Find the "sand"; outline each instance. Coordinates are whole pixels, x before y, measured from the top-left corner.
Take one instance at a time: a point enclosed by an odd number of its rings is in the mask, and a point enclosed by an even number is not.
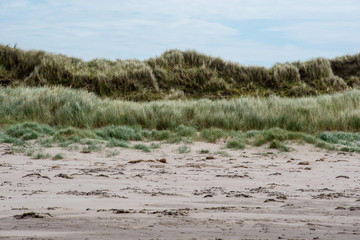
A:
[[[13,239],[360,239],[360,154],[328,151],[316,148],[310,145],[292,145],[292,152],[282,152],[266,147],[248,147],[244,150],[225,150],[232,156],[227,156],[214,152],[224,149],[224,143],[215,144],[196,142],[191,145],[191,152],[182,154],[177,151],[178,145],[165,144],[149,153],[145,153],[138,150],[119,148],[106,149],[99,152],[85,153],[53,147],[44,150],[51,155],[62,153],[65,158],[60,160],[42,159],[33,159],[22,153],[14,153],[7,144],[0,145],[0,238]],[[107,152],[118,150],[119,155],[107,157]],[[199,153],[199,149],[209,149],[211,153],[205,154]]]

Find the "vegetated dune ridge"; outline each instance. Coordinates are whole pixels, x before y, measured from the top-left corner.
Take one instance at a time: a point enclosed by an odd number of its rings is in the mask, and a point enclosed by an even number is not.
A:
[[[333,59],[318,58],[305,62],[297,62],[277,64],[270,68],[255,66],[246,66],[191,51],[170,50],[157,57],[142,61],[136,60],[122,60],[112,61],[104,59],[95,59],[87,62],[80,59],[57,54],[53,54],[42,51],[26,51],[0,44],[0,84],[4,86],[50,86],[59,85],[69,87],[86,89],[99,95],[129,100],[146,101],[161,99],[194,98],[227,98],[245,95],[266,96],[273,94],[281,96],[305,96],[332,93],[359,86],[360,82],[360,54],[346,56]]]

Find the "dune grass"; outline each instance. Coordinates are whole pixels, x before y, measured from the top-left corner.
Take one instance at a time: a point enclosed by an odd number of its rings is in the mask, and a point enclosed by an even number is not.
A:
[[[54,156],[53,156],[52,160],[59,160],[64,159],[64,158],[63,154],[59,153],[57,154]]]
[[[37,152],[32,153],[31,157],[34,159],[46,159],[51,158],[51,155],[50,154],[46,154],[42,152],[42,149],[41,149]]]
[[[149,147],[151,149],[157,149],[161,147],[161,143],[154,143],[154,142],[150,144]]]
[[[135,144],[134,147],[134,149],[136,149],[140,150],[144,152],[151,152],[151,150],[147,145],[143,144]]]
[[[206,149],[201,149],[197,152],[201,154],[206,154],[210,153],[210,150]]]
[[[14,88],[10,87],[0,89],[0,142],[21,146],[25,145],[31,140],[46,148],[56,144],[67,147],[75,143],[82,145],[84,152],[98,151],[105,147],[130,147],[130,141],[160,142],[189,144],[198,140],[216,143],[221,138],[228,148],[242,149],[249,144],[257,146],[267,144],[271,147],[285,151],[289,150],[285,143],[289,141],[303,141],[323,148],[360,152],[360,137],[358,133],[360,129],[360,90],[353,90],[335,94],[301,98],[267,97],[246,97],[229,100],[166,100],[140,103],[102,98],[86,91],[61,87],[46,87],[36,88],[20,87]],[[150,151],[157,146],[148,145],[133,147],[145,151]]]
[[[290,150],[290,148],[284,143],[278,140],[274,140],[270,143],[269,148],[278,149],[285,152],[289,152]]]
[[[240,149],[244,149],[246,145],[247,141],[248,140],[243,137],[235,137],[232,139],[228,140],[226,146],[227,148]]]
[[[211,128],[207,129],[203,129],[200,134],[201,139],[205,140],[206,141],[214,143],[219,139],[226,136],[226,132],[221,129],[217,128]]]
[[[116,156],[120,154],[120,152],[115,150],[116,151],[111,151],[107,152],[106,157],[112,157]]]
[[[140,133],[144,132],[147,134],[141,135],[132,139],[123,135],[114,135],[110,138],[106,135],[102,135],[104,128],[96,129],[77,129],[73,128],[57,129],[44,124],[31,123],[13,124],[1,129],[0,130],[0,143],[9,143],[19,147],[27,146],[31,146],[30,142],[34,141],[40,145],[40,149],[43,147],[51,147],[58,143],[60,147],[66,148],[72,151],[79,151],[82,145],[81,152],[88,153],[95,151],[100,151],[105,147],[112,148],[116,147],[129,148],[131,147],[129,140],[134,141],[143,141],[150,142],[149,145],[142,143],[135,143],[132,148],[151,153],[151,149],[160,148],[162,143],[157,138],[153,138],[152,132],[156,132],[156,130],[149,131],[140,127],[122,126],[127,133],[136,132]],[[286,130],[279,128],[273,128],[261,130],[239,131],[231,131],[211,128],[184,138],[180,137],[176,131],[169,131],[168,139],[164,138],[163,143],[169,143],[175,135],[179,140],[173,143],[184,143],[178,149],[179,153],[188,153],[191,149],[189,145],[194,141],[206,141],[216,143],[220,138],[227,148],[236,150],[245,149],[247,145],[260,146],[268,144],[269,148],[274,148],[283,151],[288,151],[292,150],[286,145],[290,142],[305,142],[324,149],[354,152],[360,152],[360,133],[336,132],[332,132],[306,133]],[[30,125],[33,129],[47,129],[40,135],[36,135],[37,139],[29,138],[23,138],[24,134],[14,134],[14,129],[18,132],[27,132]],[[44,155],[41,151],[34,155],[35,149],[28,149],[29,156],[39,159]],[[113,126],[108,126],[106,133],[112,128],[119,131],[119,127]],[[208,153],[211,151],[202,149],[200,153]],[[204,133],[208,134],[204,138]],[[70,132],[72,134],[63,134]],[[13,136],[7,135],[12,133]],[[151,141],[157,141],[156,143]]]
[[[341,151],[356,152],[360,152],[360,134],[358,133],[337,132],[322,132],[324,133],[319,133],[317,137],[326,142],[332,144],[336,145]]]
[[[274,96],[263,98],[246,97],[230,100],[177,100],[173,101],[167,100],[141,103],[99,98],[95,95],[82,90],[76,90],[62,87],[22,88],[0,88],[0,124],[12,124],[26,122],[35,122],[53,127],[62,128],[62,130],[55,133],[54,137],[58,140],[64,140],[88,137],[92,138],[99,137],[105,139],[115,138],[125,140],[140,140],[144,138],[151,138],[158,140],[173,138],[175,140],[185,136],[192,136],[197,130],[206,141],[214,142],[223,135],[223,131],[237,131],[262,130],[276,127],[292,131],[311,133],[317,133],[323,131],[336,131],[355,132],[360,130],[360,90],[354,90],[335,94],[301,98],[283,98]],[[12,137],[20,135],[24,138],[33,138],[44,133],[45,129],[34,129],[30,126],[24,126],[25,132],[19,132],[15,129],[6,131],[14,131],[8,136]],[[95,132],[87,129],[97,129]]]
[[[113,138],[111,138],[106,145],[106,147],[112,148],[115,147],[129,148],[129,143],[126,141]]]
[[[41,125],[34,123],[23,123],[23,124],[12,126],[6,129],[5,133],[9,136],[12,137],[18,138],[22,140],[29,140],[36,139],[43,135],[50,134],[50,135],[54,133],[54,130],[50,127],[46,125]]]
[[[191,152],[191,147],[187,145],[183,145],[178,147],[178,152],[181,154],[187,153]]]
[[[284,96],[305,96],[342,91],[350,87],[360,86],[360,54],[331,59],[317,58],[304,62],[277,64],[270,68],[258,66],[245,66],[224,60],[218,57],[213,57],[190,50],[185,51],[171,50],[165,52],[159,56],[142,61],[136,60],[120,60],[112,61],[105,59],[97,59],[86,61],[76,58],[34,50],[28,51],[0,44],[0,85],[7,86],[60,86],[86,89],[100,96],[119,98],[127,100],[146,101],[164,99],[203,98],[228,98],[232,96],[250,95],[255,96],[267,96],[273,94]]]

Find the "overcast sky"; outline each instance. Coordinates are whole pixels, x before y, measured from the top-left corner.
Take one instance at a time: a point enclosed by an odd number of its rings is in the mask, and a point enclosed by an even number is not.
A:
[[[182,50],[193,49],[203,53],[240,63],[246,65],[261,65],[269,67],[278,62],[305,60],[320,56],[331,57],[360,53],[360,0],[354,0],[197,0],[40,0],[0,0],[0,43],[14,45],[24,49],[39,49],[73,56],[89,60],[94,58],[123,59],[135,58],[144,59],[157,56],[169,49],[178,49]]]

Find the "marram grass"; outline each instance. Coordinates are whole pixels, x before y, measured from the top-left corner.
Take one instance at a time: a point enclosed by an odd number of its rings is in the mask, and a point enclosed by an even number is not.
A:
[[[95,129],[87,129],[65,128],[56,129],[44,124],[32,123],[21,123],[0,128],[0,143],[8,143],[23,149],[22,152],[25,152],[25,147],[28,147],[35,143],[42,147],[53,147],[55,143],[60,147],[66,148],[71,151],[80,151],[80,146],[76,144],[82,145],[81,152],[86,153],[94,151],[99,151],[106,147],[111,148],[115,147],[130,148],[130,142],[123,139],[141,140],[146,142],[153,141],[159,141],[151,134],[158,130],[149,131],[140,127],[129,127],[119,128],[116,126],[109,126],[105,128]],[[278,128],[271,128],[264,130],[253,130],[245,132],[241,131],[222,131],[221,135],[214,134],[214,129],[209,129],[211,134],[206,138],[200,134],[184,137],[179,129],[170,132],[162,143],[168,143],[177,139],[176,143],[183,143],[183,146],[178,148],[179,152],[184,153],[191,150],[187,144],[192,144],[193,141],[207,141],[216,142],[220,139],[227,142],[225,147],[235,149],[244,149],[247,145],[260,146],[266,144],[271,148],[276,148],[282,151],[288,151],[292,150],[286,144],[289,142],[305,142],[323,148],[330,150],[351,151],[360,152],[360,133],[334,132],[321,132],[317,134],[312,134],[290,131]],[[149,146],[142,143],[135,144],[132,148],[148,152],[161,146],[161,142],[152,142]],[[110,128],[119,133],[110,138],[102,132],[109,132]],[[132,139],[131,129],[137,132],[137,137]],[[28,152],[29,156],[33,155],[35,150],[32,147]],[[30,133],[37,133],[31,138],[25,137]],[[200,153],[208,153],[208,150],[201,150]],[[207,132],[205,128],[202,132]]]
[[[11,124],[25,122],[35,122],[56,127],[69,127],[91,129],[105,127],[100,134],[109,139],[119,134],[123,134],[123,129],[105,129],[109,125],[120,126],[124,125],[137,126],[148,129],[147,135],[151,135],[159,140],[169,138],[171,134],[165,130],[177,130],[181,136],[190,136],[199,130],[204,138],[211,140],[214,135],[222,137],[222,130],[244,131],[277,128],[300,132],[315,133],[323,131],[338,131],[355,132],[360,130],[360,90],[353,90],[342,93],[312,97],[294,98],[270,97],[263,98],[245,97],[229,100],[167,100],[139,103],[101,98],[90,92],[62,87],[47,87],[35,88],[21,87],[13,88],[9,87],[5,88],[0,88],[0,124]],[[135,127],[134,129],[128,130],[131,138],[136,140],[138,131]],[[46,129],[35,130],[28,126],[30,136],[36,130],[36,134],[42,134]],[[69,128],[58,137],[74,134],[75,130]],[[152,129],[163,130],[163,132],[151,132]]]
[[[194,99],[205,97],[210,98],[227,98],[247,95],[256,96],[267,96],[273,94],[281,96],[306,96],[343,91],[347,89],[360,86],[360,54],[351,55],[333,59],[317,58],[304,62],[277,64],[270,68],[258,66],[245,66],[224,60],[218,57],[213,57],[190,50],[185,51],[175,50],[169,50],[157,57],[142,61],[138,60],[120,60],[112,61],[105,59],[96,59],[88,61],[62,55],[33,50],[27,51],[0,44],[0,85],[7,86],[61,86],[86,89],[97,94],[97,95],[129,100],[144,101],[163,99],[189,98]]]

